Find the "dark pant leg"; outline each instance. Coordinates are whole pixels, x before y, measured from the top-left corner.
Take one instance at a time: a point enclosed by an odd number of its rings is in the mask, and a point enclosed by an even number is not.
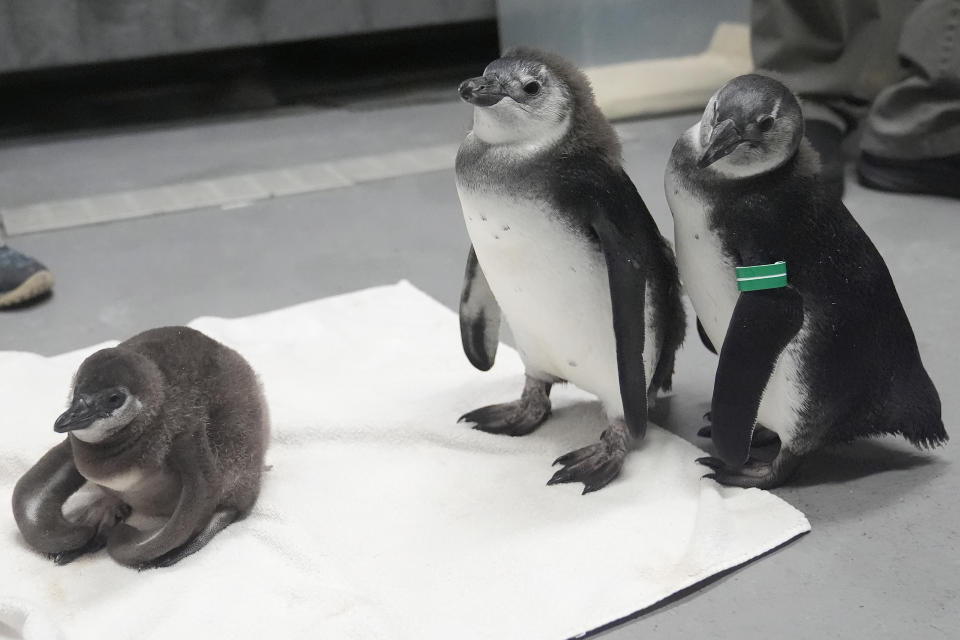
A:
[[[902,159],[941,157],[960,153],[960,0],[924,0],[910,15],[904,25],[900,41],[900,52],[909,72],[909,76],[883,90],[876,99],[867,117],[861,146],[863,150],[878,156]]]
[[[897,45],[903,21],[920,0],[753,0],[751,12],[751,45],[755,67],[778,78],[804,99],[806,116],[817,117],[827,106],[849,117],[858,116],[881,90],[904,77],[897,55]]]

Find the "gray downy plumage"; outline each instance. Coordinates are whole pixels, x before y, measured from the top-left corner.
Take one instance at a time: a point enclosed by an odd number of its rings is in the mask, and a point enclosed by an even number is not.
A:
[[[461,146],[456,161],[457,186],[471,243],[460,309],[463,348],[471,362],[482,371],[493,366],[502,317],[509,323],[528,376],[519,401],[479,408],[460,418],[487,432],[510,435],[529,434],[550,416],[550,385],[568,381],[598,396],[610,423],[599,442],[557,459],[562,467],[549,482],[583,482],[585,493],[601,488],[617,477],[630,446],[645,433],[648,395],[670,387],[676,351],[683,339],[685,326],[674,256],[622,166],[620,145],[614,131],[596,105],[587,79],[576,67],[554,54],[518,47],[489,65],[482,76],[462,82],[459,95],[474,107],[474,126]]]
[[[248,514],[259,494],[264,457],[269,437],[269,413],[257,376],[240,354],[188,327],[166,327],[146,331],[112,348],[97,351],[83,362],[75,375],[69,408],[55,421],[55,431],[69,434],[18,481],[13,494],[13,510],[18,527],[29,544],[62,564],[103,547],[120,563],[139,568],[167,566],[200,549],[221,529]],[[164,522],[158,529],[140,530],[125,522],[131,511]],[[83,486],[94,498],[65,515],[64,503]]]

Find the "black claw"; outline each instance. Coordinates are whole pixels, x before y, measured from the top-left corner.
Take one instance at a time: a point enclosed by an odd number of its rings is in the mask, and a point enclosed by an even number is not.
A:
[[[573,451],[559,458],[554,464],[560,464],[564,467],[555,472],[547,484],[550,485],[571,482],[582,482],[584,486],[583,494],[592,492],[604,487],[617,477],[622,466],[625,451],[611,452],[602,442]]]
[[[553,463],[553,465],[559,464],[565,466],[565,467],[575,465],[590,457],[595,454],[598,447],[598,445],[589,445],[589,446],[578,449],[558,457]]]
[[[468,422],[472,422],[479,423],[481,420],[480,414],[481,408],[464,414],[458,419],[458,423]]]
[[[697,458],[696,462],[711,469],[715,471],[721,469],[726,465],[722,460],[714,457],[708,456],[706,457]]]
[[[86,553],[86,551],[81,549],[82,550],[65,551],[52,554],[49,554],[49,556],[57,566],[64,566],[71,563]]]
[[[708,423],[712,422],[712,411],[707,411],[707,412],[703,414],[702,419]]]
[[[512,403],[485,406],[464,414],[457,423],[468,422],[474,423],[474,429],[488,433],[499,435],[521,436],[529,434],[539,426],[549,415],[549,411],[542,415],[530,414],[523,411],[519,400]]]
[[[755,487],[755,479],[749,478],[745,476],[724,471],[719,471],[714,474],[714,480],[723,485],[728,486],[735,486],[744,488]]]
[[[713,466],[713,462],[707,464],[706,460],[717,460],[709,458],[702,458],[697,461],[711,467],[715,471],[703,477],[710,478],[723,485],[747,488],[768,488],[775,485],[786,476],[779,476],[772,464],[750,460],[741,467],[736,468],[724,465]]]
[[[570,467],[564,467],[554,473],[547,483],[548,486],[556,484],[563,483],[570,481],[569,474],[570,476]]]
[[[57,566],[64,566],[71,563],[82,556],[100,551],[106,546],[106,538],[98,536],[88,542],[80,548],[47,554],[47,557],[53,561]]]
[[[619,464],[609,461],[594,474],[594,478],[586,482],[582,494],[590,493],[598,490],[606,486],[615,479],[618,474],[619,468]]]
[[[708,438],[712,436],[712,425],[705,425],[698,430],[696,435],[699,437]]]

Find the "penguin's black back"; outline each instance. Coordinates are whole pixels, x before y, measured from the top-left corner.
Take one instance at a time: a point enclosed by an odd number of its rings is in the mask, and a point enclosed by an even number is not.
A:
[[[807,426],[807,434],[797,434],[799,441],[809,437],[811,444],[889,433],[900,434],[918,446],[936,445],[948,439],[942,423],[939,396],[922,364],[916,340],[887,267],[874,245],[840,200],[830,198],[818,174],[815,152],[805,142],[791,161],[773,172],[745,180],[713,180],[706,188],[712,208],[709,221],[735,265],[745,265],[743,255],[752,256],[751,265],[786,260],[789,283],[802,295],[808,332],[801,358],[800,381],[810,392],[800,421]]]

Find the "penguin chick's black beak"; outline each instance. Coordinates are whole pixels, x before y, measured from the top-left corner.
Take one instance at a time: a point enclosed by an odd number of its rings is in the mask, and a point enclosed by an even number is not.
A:
[[[461,83],[458,90],[461,99],[475,106],[482,107],[488,107],[496,104],[505,97],[502,85],[497,79],[485,76],[481,76],[469,79]]]
[[[94,422],[102,416],[102,412],[97,408],[91,398],[83,395],[79,395],[74,400],[70,408],[58,417],[54,424],[54,431],[58,433],[64,433],[89,427]]]
[[[731,119],[726,119],[715,126],[712,132],[706,148],[697,163],[698,168],[703,169],[732,152],[739,144],[745,141]]]

